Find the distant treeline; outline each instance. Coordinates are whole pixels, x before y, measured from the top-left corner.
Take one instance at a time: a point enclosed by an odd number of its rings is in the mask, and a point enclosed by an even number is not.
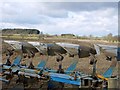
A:
[[[40,34],[40,31],[36,29],[2,29],[2,34],[5,34],[3,35],[8,34]]]
[[[108,34],[108,35],[100,37],[92,36],[94,35],[84,36],[77,36],[78,39],[86,39],[99,40],[105,40],[111,42],[119,42],[120,40],[120,36],[118,35],[114,35],[111,33]]]
[[[44,34],[43,32],[36,29],[2,29],[2,37],[8,39],[12,39],[10,38],[15,39],[24,39],[22,38],[26,39],[24,38],[29,39],[38,39],[43,38],[41,39],[46,38],[62,38],[77,39],[83,39],[87,40],[85,39],[90,40],[90,39],[93,40],[103,40],[111,42],[120,42],[120,36],[118,35],[114,35],[111,33],[107,34],[107,35],[99,37],[91,35],[87,36],[81,36],[75,35],[71,33],[70,35],[70,33],[66,34],[62,33],[64,34],[59,35],[55,34],[57,35]],[[16,34],[18,35],[15,35]]]

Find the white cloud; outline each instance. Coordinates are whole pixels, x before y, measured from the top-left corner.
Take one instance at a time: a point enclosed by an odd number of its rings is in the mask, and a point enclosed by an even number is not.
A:
[[[4,2],[4,7],[2,7],[2,22],[0,22],[0,27],[5,28],[34,28],[39,29],[46,33],[54,34],[69,33],[73,33],[79,35],[87,35],[92,34],[98,36],[104,35],[110,33],[117,34],[118,30],[118,12],[117,8],[112,7],[108,6],[104,6],[104,9],[101,3],[101,8],[99,4],[99,9],[96,4],[95,6],[98,9],[94,8],[89,9],[90,6],[86,7],[82,6],[84,7],[78,5],[78,6],[74,8],[74,5],[73,7],[69,7],[73,4],[72,3],[68,3],[69,6],[67,8],[66,4],[61,3],[58,9],[58,7],[56,4],[56,3],[33,3],[21,3],[14,3],[16,2],[10,3],[6,2],[5,4]],[[76,9],[77,7],[77,11]],[[80,11],[79,9],[80,7]]]
[[[118,26],[118,21],[117,14],[113,14],[114,12],[114,10],[112,9],[107,9],[103,11],[101,10],[100,12],[99,10],[91,12],[88,11],[84,12],[85,11],[81,12],[73,13],[73,12],[68,13],[69,18],[58,19],[54,19],[56,20],[56,24],[54,25],[48,25],[40,26],[47,31],[48,30],[53,31],[57,30],[58,33],[74,33],[80,35],[78,34],[87,35],[92,34],[97,36],[97,35],[99,36],[110,33],[117,34],[118,30],[117,28]],[[50,32],[52,33],[54,32]],[[48,26],[48,29],[47,28]]]

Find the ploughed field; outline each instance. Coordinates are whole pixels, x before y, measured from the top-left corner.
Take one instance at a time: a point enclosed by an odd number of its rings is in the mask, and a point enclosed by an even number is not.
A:
[[[89,64],[89,57],[83,58],[79,58],[75,56],[76,57],[69,57],[69,55],[63,55],[64,57],[64,59],[62,63],[62,66],[64,70],[68,68],[71,63],[75,60],[78,60],[78,63],[76,69],[78,71],[80,71],[87,74],[92,74],[92,65]],[[38,66],[36,65],[43,59],[47,59],[48,57],[47,65],[45,66],[52,69],[56,69],[54,70],[58,69],[58,62],[56,60],[56,56],[48,56],[50,57],[44,56],[42,57],[38,54],[40,53],[36,53],[35,57],[32,59],[34,66]],[[107,61],[105,55],[104,57],[104,53],[100,54],[102,55],[96,56],[97,60],[97,73],[102,74],[108,69],[111,64],[111,61]],[[93,47],[92,43],[93,44],[98,42],[93,41],[92,42],[90,41],[86,41],[70,40],[63,40],[57,39],[59,40],[55,39],[55,40],[50,39],[46,40],[48,39],[44,40],[44,42],[54,42],[52,41],[59,42],[66,42],[78,44],[82,45],[86,45],[90,47]],[[17,55],[19,55],[19,54],[17,51],[10,59],[11,63],[14,60]],[[2,63],[5,63],[6,57],[5,53],[3,53],[2,56]],[[117,75],[117,67],[119,66],[116,66],[115,71],[114,69],[113,75]],[[28,65],[30,61],[27,57],[26,59],[24,59],[27,65]],[[4,47],[2,47],[4,51],[4,48],[10,48],[10,47],[6,45],[1,45]],[[102,42],[104,43],[102,44],[106,44],[108,45],[109,43]],[[14,81],[11,86],[16,84],[14,83]],[[100,43],[102,43],[101,41]],[[3,86],[4,88],[4,85]]]

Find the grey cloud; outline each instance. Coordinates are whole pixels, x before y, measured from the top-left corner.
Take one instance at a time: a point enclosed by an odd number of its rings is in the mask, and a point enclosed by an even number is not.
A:
[[[117,3],[112,2],[110,3],[100,3],[102,2],[97,3],[91,2],[92,3],[76,2],[78,3],[72,2],[63,2],[57,3],[59,2],[40,3],[42,2],[34,3],[26,2],[22,3],[17,3],[11,2],[13,3],[4,3],[9,6],[4,6],[2,9],[2,22],[5,23],[10,23],[8,24],[4,24],[4,27],[7,27],[7,25],[13,27],[14,27],[14,24],[17,27],[26,27],[30,28],[34,27],[40,29],[41,29],[46,33],[55,34],[68,33],[70,32],[75,34],[79,34],[83,35],[83,34],[87,35],[93,33],[91,34],[98,35],[100,32],[100,36],[101,35],[108,33],[103,30],[110,30],[110,32],[115,33],[116,27],[117,19],[111,19],[115,16],[117,16]],[[111,21],[108,22],[112,22],[112,25],[107,22],[101,21],[102,19],[101,18],[107,18]],[[97,21],[98,22],[109,24],[105,27],[102,27],[102,25],[97,25]],[[68,15],[71,13],[73,13],[74,15],[71,14],[71,16]],[[83,22],[82,19],[82,15],[83,17]],[[88,14],[84,13],[87,12]],[[100,17],[100,20],[99,19],[98,17]],[[100,31],[99,33],[97,32]],[[89,33],[88,31],[89,29]]]
[[[42,15],[54,18],[67,18],[68,16],[68,12],[64,10],[59,10],[55,9],[57,10],[49,9],[45,9],[47,10],[41,10],[37,12],[39,13],[37,14]]]
[[[112,7],[110,8],[115,8],[117,7],[117,3],[111,2],[107,3],[109,2],[104,3],[106,2],[103,3],[99,2],[94,3],[96,2],[88,2],[90,3],[86,2],[52,2],[40,3],[42,2],[34,3],[17,3],[11,2],[13,3],[5,3],[5,5],[2,9],[3,13],[2,11],[3,14],[16,15],[20,15],[21,13],[21,16],[25,14],[30,14],[34,16],[32,17],[36,17],[36,15],[44,15],[49,17],[58,18],[66,18],[68,15],[68,11],[76,12],[77,10],[77,12],[84,11],[94,10],[103,8],[107,8]]]
[[[15,16],[10,16],[12,17],[8,18],[7,17],[2,19],[2,22],[7,23],[11,23],[24,24],[50,24],[50,22],[49,17],[43,16],[37,15],[39,16],[35,15],[37,16],[32,15],[34,16],[28,16],[30,15],[26,16],[22,15],[19,15]]]
[[[118,6],[117,7],[118,3],[116,2],[46,2],[42,3],[44,7],[44,8],[39,10],[38,8],[39,14],[42,14],[50,17],[57,18],[66,18],[68,15],[68,11],[74,12],[87,11],[93,11],[101,9],[103,10],[107,8],[117,8]],[[41,6],[41,3],[38,3],[38,6]]]
[[[46,7],[59,10],[61,9],[71,11],[85,11],[83,10],[88,11],[95,10],[103,8],[103,9],[106,8],[117,8],[118,7],[118,3],[116,2],[48,2],[50,3],[47,2],[43,4],[47,5],[46,6]]]

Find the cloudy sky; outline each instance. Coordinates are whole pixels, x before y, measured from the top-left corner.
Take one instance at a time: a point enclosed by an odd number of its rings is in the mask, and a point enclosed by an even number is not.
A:
[[[107,33],[112,33],[113,35],[117,35],[118,33],[118,3],[116,2],[3,2],[1,6],[0,4],[2,20],[0,20],[0,28],[33,28],[38,29],[44,33],[55,34],[68,33],[72,33],[78,35],[86,35],[103,36],[109,34]]]

